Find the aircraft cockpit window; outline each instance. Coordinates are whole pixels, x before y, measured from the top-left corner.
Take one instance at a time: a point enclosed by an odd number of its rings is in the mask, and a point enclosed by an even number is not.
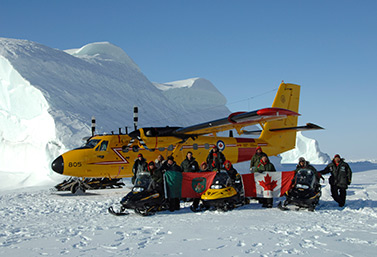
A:
[[[87,148],[93,148],[101,141],[98,139],[94,139],[89,141],[88,141],[84,147]]]
[[[108,146],[108,141],[103,141],[100,146],[99,151],[106,151]]]

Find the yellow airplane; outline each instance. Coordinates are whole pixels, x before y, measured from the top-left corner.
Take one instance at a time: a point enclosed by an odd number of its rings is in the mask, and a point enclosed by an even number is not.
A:
[[[59,174],[75,177],[86,178],[101,178],[116,179],[133,176],[132,167],[137,156],[140,152],[148,162],[156,159],[159,154],[166,158],[171,155],[179,165],[186,157],[187,152],[191,151],[199,164],[206,160],[209,151],[215,144],[232,164],[250,160],[257,147],[261,146],[264,152],[271,156],[276,155],[294,148],[296,140],[296,132],[298,131],[323,128],[309,123],[305,126],[297,127],[300,90],[300,86],[282,82],[271,107],[249,112],[242,112],[232,113],[228,117],[187,127],[148,127],[138,129],[128,134],[95,135],[89,138],[85,146],[64,153],[52,162],[52,169]],[[235,129],[239,135],[256,133],[244,130],[244,127],[260,124],[261,129],[259,138],[250,138],[224,137],[216,136],[220,132]]]

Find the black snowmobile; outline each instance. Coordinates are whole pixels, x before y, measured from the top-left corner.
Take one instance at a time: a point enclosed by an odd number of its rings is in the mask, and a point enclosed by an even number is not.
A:
[[[157,188],[149,172],[143,172],[138,174],[134,185],[132,189],[120,202],[121,206],[119,212],[114,211],[113,207],[109,207],[108,211],[112,214],[118,216],[126,215],[130,214],[125,209],[132,209],[138,214],[145,216],[153,215],[157,211],[164,210],[168,209],[168,202],[165,198],[163,193],[163,189]]]
[[[278,207],[283,210],[290,210],[289,205],[295,205],[297,210],[301,208],[305,208],[310,211],[314,211],[319,202],[321,194],[321,186],[318,178],[316,173],[309,169],[299,169],[294,178],[292,188],[285,193],[286,198],[283,202],[279,202]]]
[[[208,209],[213,210],[219,209],[225,211],[231,210],[237,207],[244,205],[245,201],[243,185],[241,176],[238,175],[233,183],[231,179],[228,174],[225,170],[221,170],[217,172],[217,173],[210,187],[206,192],[201,195],[202,204],[201,209],[208,210]]]

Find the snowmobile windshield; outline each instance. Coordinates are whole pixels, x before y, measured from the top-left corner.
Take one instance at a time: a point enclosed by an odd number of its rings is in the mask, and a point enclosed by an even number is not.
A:
[[[230,177],[229,177],[228,173],[224,170],[220,170],[216,175],[213,181],[212,185],[218,185],[224,187],[228,187],[231,183]]]
[[[145,188],[143,189],[148,189],[152,181],[152,179],[149,173],[145,172],[141,172],[143,173],[139,173],[135,181],[134,187]]]
[[[313,188],[316,181],[316,177],[315,179],[316,174],[311,170],[307,169],[302,169],[296,172],[296,187],[306,189]]]

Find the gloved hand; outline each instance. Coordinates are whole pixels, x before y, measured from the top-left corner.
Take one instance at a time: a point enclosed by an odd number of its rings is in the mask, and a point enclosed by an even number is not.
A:
[[[323,183],[325,180],[321,173],[318,172],[319,179],[322,179]]]

